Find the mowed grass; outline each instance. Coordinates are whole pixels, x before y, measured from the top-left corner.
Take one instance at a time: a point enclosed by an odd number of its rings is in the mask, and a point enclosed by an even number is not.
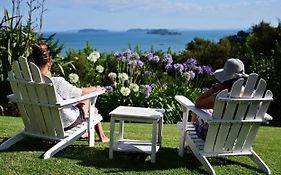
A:
[[[108,157],[109,143],[105,144],[97,141],[95,147],[87,147],[87,140],[79,140],[70,146],[61,151],[53,157],[45,160],[41,158],[43,153],[53,146],[53,142],[32,138],[26,138],[17,143],[7,150],[0,152],[0,175],[29,174],[67,174],[71,175],[84,174],[154,174],[169,175],[174,174],[178,175],[183,174],[206,174],[206,171],[200,163],[191,152],[186,152],[182,159],[178,155],[179,133],[176,128],[176,124],[164,124],[163,133],[163,144],[157,155],[157,159],[155,164],[150,164],[150,156],[139,154],[134,154],[114,153],[114,159],[109,161]],[[273,174],[281,174],[281,128],[264,126],[259,131],[253,146],[254,149],[270,168]],[[263,174],[251,160],[245,156],[230,156],[232,157],[214,158],[209,159],[217,174],[225,175],[226,174],[236,175],[247,174]],[[20,131],[23,127],[21,118],[9,117],[0,116],[0,142],[2,142]],[[125,138],[150,140],[151,136],[151,125],[147,124],[133,123],[125,123]],[[109,123],[104,122],[103,125],[107,135],[109,136]]]

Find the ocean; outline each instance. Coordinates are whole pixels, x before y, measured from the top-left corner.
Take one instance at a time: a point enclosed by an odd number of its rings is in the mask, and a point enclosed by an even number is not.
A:
[[[179,52],[184,50],[187,43],[191,41],[196,37],[198,37],[209,40],[217,42],[223,37],[236,34],[240,30],[186,30],[182,31],[176,30],[182,34],[180,35],[165,35],[151,34],[147,34],[143,31],[130,31],[132,32],[124,31],[92,32],[57,32],[55,36],[55,40],[59,40],[59,43],[65,45],[60,55],[65,56],[67,50],[71,49],[79,50],[85,48],[87,40],[90,43],[91,47],[95,49],[100,52],[112,52],[121,51],[129,47],[133,49],[136,45],[141,51],[145,51],[153,49],[156,50],[161,50],[165,52],[169,48],[174,52]],[[47,36],[52,33],[43,33]]]

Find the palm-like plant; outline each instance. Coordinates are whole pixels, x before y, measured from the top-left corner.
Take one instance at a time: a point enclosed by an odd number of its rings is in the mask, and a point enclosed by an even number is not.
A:
[[[0,87],[1,91],[0,100],[0,109],[8,111],[7,107],[8,103],[6,97],[11,91],[9,84],[7,80],[8,76],[8,72],[10,71],[11,67],[13,61],[18,59],[21,56],[29,57],[32,50],[32,46],[39,41],[44,41],[49,44],[54,58],[59,54],[62,48],[62,45],[59,46],[58,42],[53,42],[54,34],[46,38],[35,30],[34,23],[32,19],[32,12],[35,10],[39,10],[43,3],[37,4],[34,7],[33,4],[34,0],[26,0],[29,7],[28,17],[26,26],[25,24],[24,26],[22,20],[23,16],[19,12],[19,7],[21,1],[17,1],[17,3],[13,0],[13,11],[11,16],[5,8],[3,17],[0,22]],[[17,8],[18,12],[14,12]],[[15,115],[9,113],[8,115]],[[44,10],[42,10],[41,16]]]

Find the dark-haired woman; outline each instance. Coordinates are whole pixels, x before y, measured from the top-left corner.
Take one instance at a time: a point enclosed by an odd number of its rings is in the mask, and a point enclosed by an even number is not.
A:
[[[50,50],[47,44],[43,43],[39,43],[34,45],[32,49],[31,60],[39,67],[41,74],[46,76],[50,76],[55,86],[58,100],[62,100],[80,96],[88,94],[92,92],[100,90],[104,90],[104,87],[96,86],[81,88],[74,86],[67,81],[62,77],[51,77],[51,72],[50,71],[52,63],[52,57],[50,53]],[[84,102],[80,102],[79,104],[66,107],[62,109],[62,121],[64,130],[68,130],[83,122],[87,120],[88,116],[88,104],[90,104],[86,101]],[[94,126],[99,138],[103,142],[108,142],[109,140],[105,134],[102,126],[100,122]],[[87,132],[81,137],[85,138],[88,137]],[[96,109],[96,115],[99,115]]]

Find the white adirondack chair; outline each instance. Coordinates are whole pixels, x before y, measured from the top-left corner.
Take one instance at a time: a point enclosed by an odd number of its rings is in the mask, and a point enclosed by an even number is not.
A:
[[[260,157],[256,154],[252,147],[252,144],[257,134],[259,128],[262,123],[272,119],[266,112],[270,103],[273,99],[272,91],[266,90],[266,82],[262,79],[258,80],[258,75],[254,73],[250,74],[245,86],[243,95],[240,97],[241,89],[243,85],[243,79],[238,80],[234,83],[230,92],[225,90],[219,93],[216,98],[213,113],[211,114],[207,113],[200,109],[196,108],[190,100],[183,96],[175,96],[175,98],[181,105],[183,113],[183,120],[176,125],[180,131],[180,137],[179,156],[183,156],[185,143],[187,143],[194,154],[206,169],[209,174],[215,174],[214,170],[207,158],[211,157],[228,156],[232,155],[236,156],[245,155],[250,157],[258,166],[261,170],[268,174],[271,174],[270,170]],[[198,137],[193,124],[188,120],[189,111],[196,113],[199,117],[208,122],[209,126],[205,141]]]
[[[104,91],[94,92],[78,98],[68,99],[70,100],[57,101],[55,89],[52,81],[48,76],[42,77],[38,68],[35,64],[31,63],[28,64],[26,58],[20,57],[18,61],[14,61],[12,65],[12,70],[9,74],[9,80],[13,93],[7,97],[13,102],[16,102],[24,124],[25,129],[4,142],[0,146],[0,150],[4,150],[8,148],[25,137],[27,136],[36,137],[44,139],[53,140],[57,142],[54,146],[44,153],[43,158],[46,159],[54,155],[58,152],[74,142],[83,134],[87,131],[89,132],[89,146],[94,146],[94,125],[101,121],[102,117],[92,112],[98,95],[104,93]],[[87,99],[89,99],[90,106],[88,122],[84,122],[70,130],[64,131],[60,115],[60,112],[63,107],[77,103]]]

